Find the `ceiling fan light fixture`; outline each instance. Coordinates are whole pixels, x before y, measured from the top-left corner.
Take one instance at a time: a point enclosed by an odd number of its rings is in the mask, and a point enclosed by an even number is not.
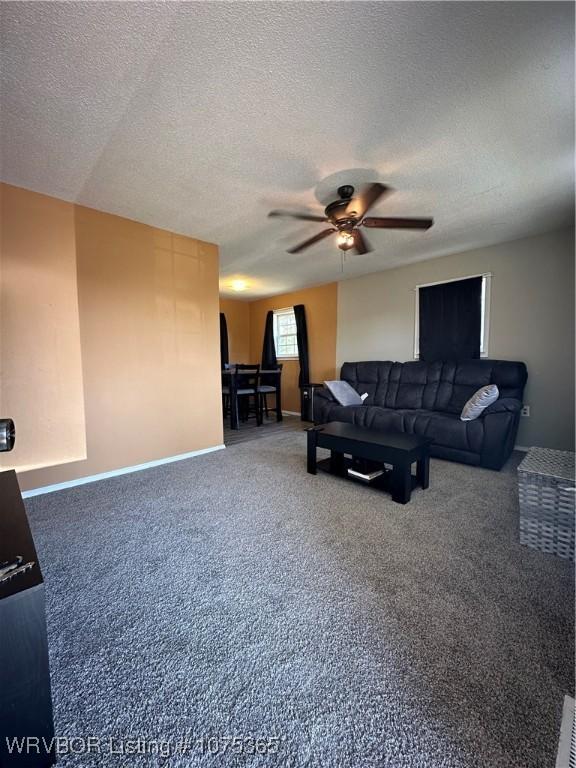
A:
[[[340,249],[346,251],[353,247],[355,243],[354,237],[352,233],[345,231],[341,231],[338,235],[337,240],[337,244]]]

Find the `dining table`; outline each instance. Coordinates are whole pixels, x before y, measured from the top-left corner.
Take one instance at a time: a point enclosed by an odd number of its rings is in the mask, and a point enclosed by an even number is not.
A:
[[[229,382],[230,400],[230,429],[238,429],[238,412],[237,414],[238,403],[235,394],[238,378],[244,375],[256,372],[256,366],[252,369],[243,369],[237,373],[234,367],[221,370],[222,382]],[[259,374],[268,378],[274,378],[274,386],[276,387],[275,398],[276,403],[275,407],[277,423],[282,421],[281,394],[281,382],[282,368],[276,368],[274,369],[260,369]]]

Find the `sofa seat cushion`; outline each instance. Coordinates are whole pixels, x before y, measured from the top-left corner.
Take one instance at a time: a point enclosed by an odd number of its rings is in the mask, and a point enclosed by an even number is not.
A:
[[[477,453],[481,452],[484,433],[484,425],[481,419],[470,422],[462,422],[457,415],[422,410],[404,409],[389,409],[371,406],[364,408],[365,414],[364,426],[377,430],[399,432],[431,437],[436,445]]]
[[[366,407],[362,405],[358,406],[342,406],[334,402],[324,405],[323,410],[323,423],[334,421],[353,424],[357,426],[365,426]]]
[[[431,437],[436,445],[443,446],[459,450],[481,453],[484,435],[484,424],[482,419],[464,422],[460,420],[459,415],[426,411],[402,411],[404,419],[404,432]]]
[[[436,445],[479,454],[482,449],[484,434],[484,423],[481,418],[470,422],[462,422],[458,415],[423,410],[391,409],[373,406],[344,407],[333,404],[328,413],[328,421],[341,421],[385,432],[390,431],[431,437]]]
[[[404,425],[404,419],[401,411],[395,409],[376,406],[364,406],[365,413],[364,426],[376,430],[382,431],[405,432]]]

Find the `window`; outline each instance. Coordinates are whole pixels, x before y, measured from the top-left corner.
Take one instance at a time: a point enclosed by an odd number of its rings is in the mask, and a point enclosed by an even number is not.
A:
[[[274,339],[277,358],[298,358],[298,350],[296,324],[293,307],[284,309],[274,311]]]
[[[491,274],[487,273],[482,275],[472,275],[441,282],[419,285],[414,289],[415,295],[415,316],[414,339],[414,358],[419,360],[420,352],[419,348],[420,326],[419,310],[420,302],[419,289],[434,285],[439,285],[468,279],[472,277],[482,277],[481,292],[481,315],[480,356],[482,359],[488,357],[489,351],[489,326],[490,310],[491,288]]]

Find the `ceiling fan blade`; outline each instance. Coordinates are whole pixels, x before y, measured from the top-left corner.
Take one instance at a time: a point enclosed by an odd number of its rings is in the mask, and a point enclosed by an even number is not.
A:
[[[347,207],[346,214],[359,219],[363,217],[368,211],[390,188],[380,183],[373,183],[365,188],[359,195],[353,198]]]
[[[287,250],[288,253],[294,254],[299,252],[337,231],[335,228],[330,228],[325,230],[324,230],[318,234],[299,244],[298,245]]]
[[[294,212],[279,210],[274,210],[268,213],[268,217],[288,217],[297,219],[310,221],[323,222],[328,221],[327,217],[322,216],[304,213]]]
[[[430,228],[434,224],[433,219],[429,218],[394,218],[368,217],[362,221],[362,225],[371,228],[400,229],[420,229],[425,230]]]
[[[358,254],[362,255],[372,250],[367,240],[359,229],[354,229],[353,232],[354,242],[354,246]]]

